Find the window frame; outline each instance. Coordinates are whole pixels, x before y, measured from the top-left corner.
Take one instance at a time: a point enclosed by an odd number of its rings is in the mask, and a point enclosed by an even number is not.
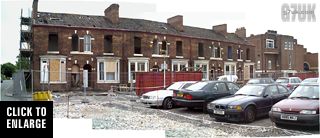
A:
[[[274,40],[272,39],[266,39],[266,47],[265,48],[272,48],[272,49],[275,48]],[[272,46],[270,47],[269,46],[269,44],[272,44]]]
[[[120,83],[120,60],[115,58],[109,58],[101,57],[103,58],[98,57],[97,60],[97,83]],[[115,65],[114,80],[108,80],[107,75],[106,69],[109,67],[106,67],[107,63],[108,62],[114,62]],[[100,63],[103,63],[103,69],[105,70],[101,71],[100,68]],[[101,74],[99,73],[103,73],[103,81],[100,77]]]

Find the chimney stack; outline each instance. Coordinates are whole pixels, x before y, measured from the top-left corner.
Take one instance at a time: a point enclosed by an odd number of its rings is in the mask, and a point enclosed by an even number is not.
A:
[[[219,25],[213,26],[213,31],[217,32],[225,36],[226,36],[227,32],[227,24],[223,24]]]
[[[242,28],[237,28],[235,32],[236,35],[241,38],[245,39],[246,37],[246,31],[245,27],[240,27]]]
[[[38,0],[34,0],[32,6],[32,18],[35,19],[37,18],[38,8]]]
[[[167,23],[174,27],[175,29],[181,32],[183,31],[183,16],[181,15],[177,15],[173,17],[167,19]]]
[[[119,22],[119,5],[117,4],[114,4],[110,5],[106,10],[105,8],[104,15],[105,13],[105,18],[106,18],[112,22],[114,24],[120,23]]]

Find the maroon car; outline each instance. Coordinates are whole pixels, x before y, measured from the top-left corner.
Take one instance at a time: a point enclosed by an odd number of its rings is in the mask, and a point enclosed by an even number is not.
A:
[[[312,83],[314,84],[308,83],[310,84],[304,84],[297,87],[289,97],[289,98],[283,100],[274,105],[269,113],[270,119],[278,125],[281,124],[302,125],[307,126],[319,126],[319,84],[317,83]]]

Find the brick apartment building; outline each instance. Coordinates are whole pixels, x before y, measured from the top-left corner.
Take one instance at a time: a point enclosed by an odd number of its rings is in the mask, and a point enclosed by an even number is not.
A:
[[[268,76],[272,77],[285,76],[296,73],[306,71],[312,70],[317,71],[318,61],[318,54],[307,53],[305,48],[301,45],[297,43],[297,39],[292,36],[278,34],[277,31],[269,30],[264,34],[252,35],[246,39],[252,44],[256,46],[255,52],[256,72],[256,76]]]
[[[32,26],[33,40],[31,48],[33,49],[32,60],[32,69],[40,72],[34,73],[33,82],[35,91],[41,89],[41,85],[50,83],[50,88],[55,91],[76,89],[82,87],[82,76],[80,73],[84,70],[89,70],[89,87],[95,90],[108,90],[111,85],[134,83],[135,81],[134,72],[164,71],[164,59],[167,64],[167,71],[186,71],[192,68],[200,69],[203,73],[203,80],[215,79],[218,75],[229,74],[236,74],[240,80],[247,80],[253,77],[255,68],[255,47],[246,41],[246,28],[238,28],[234,33],[228,33],[226,24],[215,26],[209,29],[187,26],[183,25],[183,16],[180,15],[169,18],[166,23],[140,19],[123,18],[119,17],[119,5],[113,4],[105,10],[103,16],[99,16],[59,13],[38,12],[38,0],[34,0],[33,7],[33,22]]]

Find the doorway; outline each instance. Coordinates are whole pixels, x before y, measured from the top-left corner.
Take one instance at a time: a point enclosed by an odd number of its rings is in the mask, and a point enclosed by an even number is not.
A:
[[[83,70],[88,70],[88,87],[91,87],[92,86],[91,82],[92,84],[92,78],[91,80],[92,75],[91,71],[92,73],[92,68],[90,64],[87,64],[83,66]]]

